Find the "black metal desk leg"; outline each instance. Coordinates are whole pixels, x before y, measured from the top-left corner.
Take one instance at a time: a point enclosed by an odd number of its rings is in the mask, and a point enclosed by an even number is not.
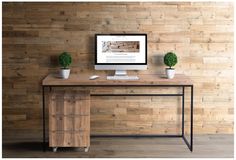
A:
[[[190,141],[187,140],[185,136],[184,129],[184,115],[183,117],[184,113],[184,103],[181,105],[183,105],[182,114],[183,114],[182,117],[182,137],[184,141],[188,147],[191,152],[193,151],[193,85],[190,86],[191,91],[190,100]],[[184,92],[185,88],[183,85],[183,97],[182,102],[184,102]]]
[[[45,94],[44,96],[45,92],[45,88],[43,85],[42,90],[42,96],[43,110],[42,108],[43,112],[42,115],[43,113],[43,151],[47,150],[46,149],[45,133]]]
[[[190,136],[190,150],[193,151],[193,84],[191,87],[191,112],[190,110],[191,114],[190,112],[191,116],[190,122],[191,120],[190,129],[190,133],[191,131]]]
[[[183,93],[182,98],[182,136],[184,136],[184,102],[185,104],[184,100],[185,96],[184,98],[185,94],[185,88],[183,85],[182,91],[182,95]]]

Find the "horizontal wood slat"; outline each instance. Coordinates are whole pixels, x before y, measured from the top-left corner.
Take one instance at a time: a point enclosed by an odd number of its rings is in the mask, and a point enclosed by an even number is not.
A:
[[[77,85],[82,85],[80,86],[87,85],[93,86],[106,85],[110,85],[115,87],[115,85],[123,85],[127,87],[129,86],[136,85],[144,85],[146,86],[151,85],[149,86],[156,85],[193,85],[193,84],[190,78],[182,74],[179,74],[175,75],[175,79],[167,79],[165,75],[141,75],[139,76],[140,80],[108,80],[107,81],[106,76],[101,76],[97,79],[93,80],[89,80],[89,75],[83,74],[81,74],[79,78],[77,74],[71,74],[69,78],[65,80],[57,77],[59,76],[54,74],[50,74],[42,81],[42,85],[47,86],[61,86],[66,85],[64,86]]]

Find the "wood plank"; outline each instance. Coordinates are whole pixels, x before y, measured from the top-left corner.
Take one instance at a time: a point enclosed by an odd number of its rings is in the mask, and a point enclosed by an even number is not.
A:
[[[93,86],[100,85],[113,85],[115,88],[115,85],[124,85],[128,86],[137,85],[192,85],[192,82],[189,77],[186,76],[182,74],[176,75],[174,79],[168,79],[163,75],[140,75],[140,80],[106,80],[106,76],[103,75],[99,78],[95,80],[89,80],[89,75],[87,74],[81,74],[79,77],[75,74],[71,74],[69,78],[65,80],[66,79],[61,79],[57,77],[59,76],[54,74],[50,74],[42,81],[42,85],[49,85],[54,86],[59,85],[57,86],[63,85],[67,86],[72,85],[89,85]]]

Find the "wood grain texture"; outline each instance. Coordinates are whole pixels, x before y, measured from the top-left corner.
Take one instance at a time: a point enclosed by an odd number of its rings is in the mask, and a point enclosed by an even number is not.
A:
[[[49,94],[48,109],[49,107],[49,147],[90,147],[90,96],[88,91],[55,91]]]
[[[97,79],[93,80],[89,80],[90,75],[86,74],[80,74],[79,78],[77,74],[71,74],[68,79],[64,79],[58,78],[58,74],[49,74],[43,79],[42,84],[42,85],[47,86],[57,86],[63,85],[67,86],[74,85],[79,85],[84,86],[89,85],[93,86],[100,85],[123,85],[128,87],[134,85],[193,85],[193,84],[190,78],[182,74],[177,74],[174,79],[167,79],[165,75],[141,75],[139,76],[139,80],[107,80],[105,75],[101,76]]]
[[[234,8],[232,3],[226,2],[158,2],[150,3],[138,2],[82,3],[8,3],[4,2],[2,7],[3,11],[2,18],[3,24],[2,28],[3,88],[3,135],[9,136],[20,130],[22,134],[41,133],[42,128],[41,101],[41,86],[42,80],[49,73],[57,72],[59,68],[57,58],[60,53],[64,51],[71,53],[73,60],[70,71],[79,75],[86,74],[91,75],[96,74],[101,75],[114,74],[110,71],[94,71],[94,34],[99,33],[147,33],[148,41],[148,71],[129,71],[129,74],[164,74],[165,68],[163,61],[164,54],[168,51],[176,52],[179,63],[175,66],[177,74],[185,74],[191,78],[195,86],[194,95],[194,134],[207,133],[233,133],[234,116],[233,103],[233,55],[234,51],[233,40],[233,14]],[[177,132],[181,121],[181,100],[174,98],[138,97],[93,97],[91,101],[91,134],[114,133],[118,134],[167,133]],[[92,90],[92,92],[102,93],[145,92],[135,88],[126,88],[122,89],[112,88],[108,89],[101,88]],[[157,91],[150,87],[149,92],[181,92],[177,90],[170,91],[163,89]],[[188,109],[189,97],[186,97]],[[190,92],[186,89],[186,94]]]

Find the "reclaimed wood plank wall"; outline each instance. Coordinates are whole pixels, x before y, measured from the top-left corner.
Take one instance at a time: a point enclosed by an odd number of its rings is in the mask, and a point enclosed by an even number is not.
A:
[[[18,3],[7,3],[3,2],[3,24],[2,29],[3,43],[2,47],[3,53],[3,132],[5,137],[19,133],[23,135],[40,133],[42,128],[41,101],[41,81],[47,74],[58,70],[57,57],[61,52],[66,51],[70,52],[73,58],[72,71],[78,74],[82,72],[99,74],[105,71],[94,71],[94,33],[148,33],[148,71],[138,71],[137,74],[158,73],[164,73],[163,56],[167,51],[175,51],[180,61],[175,67],[177,73],[184,73],[192,78],[195,86],[194,113],[194,130],[195,134],[216,133],[233,133],[233,8],[233,3],[216,2],[181,2],[131,3]],[[91,128],[92,134],[112,133],[117,134],[147,134],[172,133],[179,132],[181,107],[181,100],[176,98],[132,97],[105,97],[101,99],[93,98],[91,105]],[[98,92],[119,92],[119,89],[107,90],[101,88]]]

